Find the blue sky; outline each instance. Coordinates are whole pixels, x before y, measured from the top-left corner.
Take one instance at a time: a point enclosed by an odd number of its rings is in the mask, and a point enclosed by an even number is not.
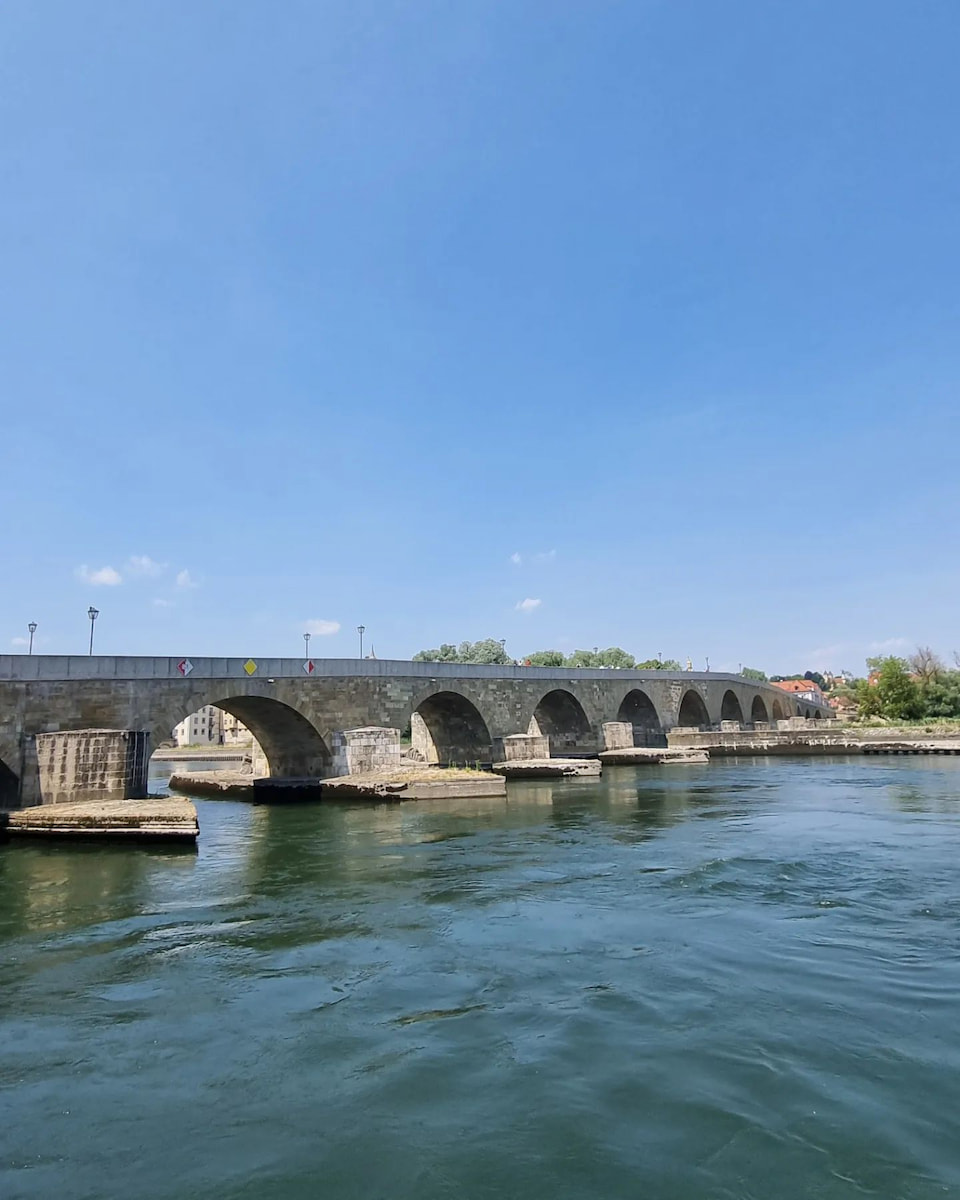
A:
[[[502,636],[511,652],[612,644],[723,668],[861,668],[864,654],[929,642],[946,655],[960,644],[956,620],[960,345],[959,78],[955,63],[960,17],[956,0],[769,3],[429,0],[185,4],[8,0],[0,16],[0,118],[5,185],[0,190],[0,399],[2,403],[0,649],[16,649],[34,619],[42,653],[85,652],[89,603],[100,608],[96,647],[104,653],[297,654],[310,621],[315,657],[355,654],[359,622],[381,657],[403,657],[438,642]]]

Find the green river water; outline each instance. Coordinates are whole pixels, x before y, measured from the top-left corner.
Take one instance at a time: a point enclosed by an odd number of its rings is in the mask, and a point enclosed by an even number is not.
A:
[[[16,844],[0,847],[0,1198],[99,1198],[506,1198],[899,1198],[960,1197],[960,759],[861,758],[814,761],[753,760],[694,767],[610,769],[602,780],[511,786],[507,801],[259,808],[227,802],[200,802],[200,851]]]

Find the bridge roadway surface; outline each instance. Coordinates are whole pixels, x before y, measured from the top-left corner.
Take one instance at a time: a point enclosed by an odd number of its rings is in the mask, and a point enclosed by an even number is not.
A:
[[[493,739],[528,731],[548,735],[553,755],[592,755],[603,749],[602,723],[625,720],[633,725],[636,745],[663,744],[665,730],[677,726],[717,726],[722,719],[751,724],[797,716],[820,719],[834,716],[828,706],[800,700],[773,686],[719,673],[518,667],[349,659],[302,659],[0,655],[0,807],[39,802],[39,783],[34,737],[37,733],[84,729],[132,729],[149,731],[153,748],[168,739],[178,722],[209,703],[237,716],[260,742],[273,776],[323,776],[330,771],[334,735],[343,730],[372,726],[411,728],[414,747],[428,763],[490,762]]]

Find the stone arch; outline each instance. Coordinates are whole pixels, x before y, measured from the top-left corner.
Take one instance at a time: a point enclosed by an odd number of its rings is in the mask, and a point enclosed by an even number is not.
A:
[[[758,693],[753,700],[751,710],[751,719],[754,724],[759,723],[769,723],[770,719],[766,705],[762,697]]]
[[[744,721],[743,711],[739,699],[733,691],[729,689],[723,695],[721,707],[721,720],[726,721],[736,721],[742,724]]]
[[[820,710],[816,709],[813,714],[813,720],[817,721],[822,719],[822,714]]]
[[[635,746],[661,745],[666,744],[661,720],[653,703],[645,691],[633,688],[624,698],[619,707],[616,721],[630,723],[633,728],[633,740]]]
[[[678,713],[678,725],[689,727],[707,727],[711,724],[705,702],[697,691],[690,689],[683,694]]]
[[[331,764],[331,754],[326,742],[314,725],[298,710],[272,697],[256,695],[238,695],[195,699],[181,709],[175,719],[151,731],[154,746],[169,735],[176,724],[205,705],[212,705],[237,717],[249,730],[261,747],[272,777],[302,778],[321,777],[329,772]]]
[[[786,714],[784,708],[779,699],[774,699],[772,705],[772,720],[776,721],[786,719]]]
[[[529,733],[548,737],[551,757],[578,757],[597,753],[596,736],[581,703],[571,692],[559,688],[546,693],[537,705],[528,728]]]
[[[411,716],[412,748],[424,762],[445,765],[465,765],[478,762],[489,763],[492,759],[492,742],[488,727],[478,708],[460,692],[440,691],[431,694],[421,701]]]

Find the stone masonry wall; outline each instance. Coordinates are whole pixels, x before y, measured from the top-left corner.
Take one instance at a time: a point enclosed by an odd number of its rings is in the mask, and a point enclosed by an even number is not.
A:
[[[128,798],[144,798],[147,794],[147,772],[150,755],[150,735],[142,731],[84,730],[36,735],[41,802],[45,804],[92,800],[120,800]]]

